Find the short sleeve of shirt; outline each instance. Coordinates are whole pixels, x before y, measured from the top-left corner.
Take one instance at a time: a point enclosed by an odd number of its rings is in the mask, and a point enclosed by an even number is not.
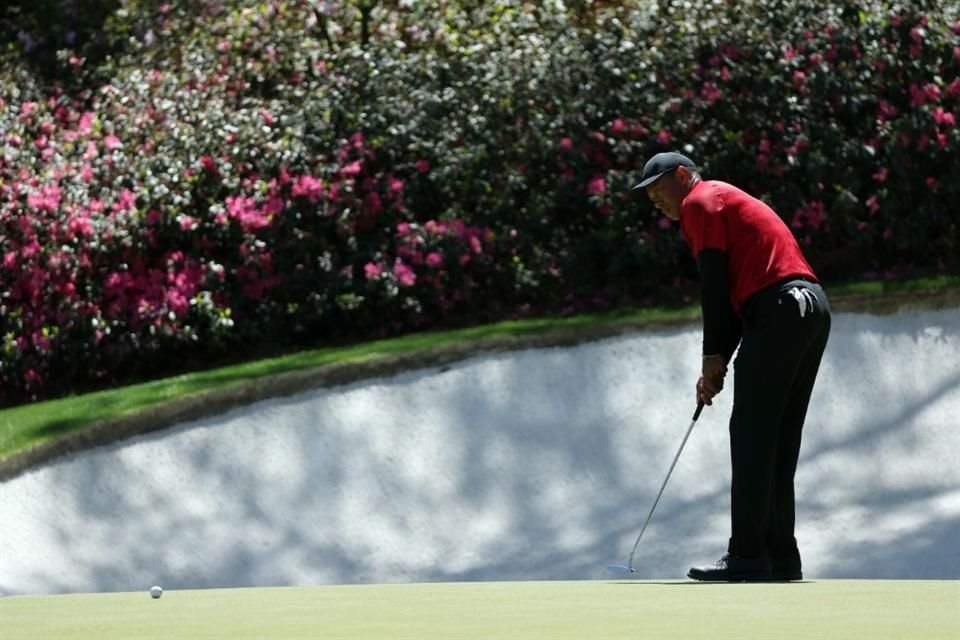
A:
[[[701,188],[692,192],[683,202],[684,216],[682,228],[687,238],[694,256],[698,256],[703,249],[712,249],[727,250],[727,238],[726,225],[723,214],[724,205],[721,195],[708,188]]]

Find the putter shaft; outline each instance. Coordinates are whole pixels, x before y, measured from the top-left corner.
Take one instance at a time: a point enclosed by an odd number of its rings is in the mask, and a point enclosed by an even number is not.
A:
[[[689,427],[687,429],[682,441],[665,477],[654,502],[631,551],[628,563],[628,569],[633,573],[633,561],[635,553],[647,527],[659,502],[664,490],[676,464],[689,437],[704,407],[704,403],[701,400],[698,404]]]

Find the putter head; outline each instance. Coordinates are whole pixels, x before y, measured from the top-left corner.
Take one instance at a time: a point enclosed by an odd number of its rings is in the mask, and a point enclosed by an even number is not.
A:
[[[631,567],[624,565],[610,564],[605,568],[610,572],[623,575],[628,575],[636,572],[636,570]]]

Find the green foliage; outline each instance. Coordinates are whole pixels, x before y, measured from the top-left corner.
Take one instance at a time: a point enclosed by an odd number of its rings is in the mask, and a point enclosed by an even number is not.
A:
[[[700,162],[706,176],[738,183],[771,203],[792,227],[822,277],[957,270],[958,118],[960,110],[960,23],[935,1],[897,5],[774,0],[687,2],[322,2],[311,0],[128,0],[86,2],[9,3],[0,22],[6,45],[0,57],[0,246],[4,259],[2,394],[8,403],[200,366],[230,354],[513,317],[684,298],[696,273],[679,236],[631,186],[646,158],[657,151],[679,148]]]

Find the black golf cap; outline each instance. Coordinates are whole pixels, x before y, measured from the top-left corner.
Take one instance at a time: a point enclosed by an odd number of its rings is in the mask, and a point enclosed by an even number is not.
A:
[[[696,164],[683,154],[676,152],[663,152],[655,155],[646,162],[641,177],[641,181],[633,187],[634,190],[643,188],[653,183],[666,173],[674,170],[678,167],[683,166],[697,171]]]

